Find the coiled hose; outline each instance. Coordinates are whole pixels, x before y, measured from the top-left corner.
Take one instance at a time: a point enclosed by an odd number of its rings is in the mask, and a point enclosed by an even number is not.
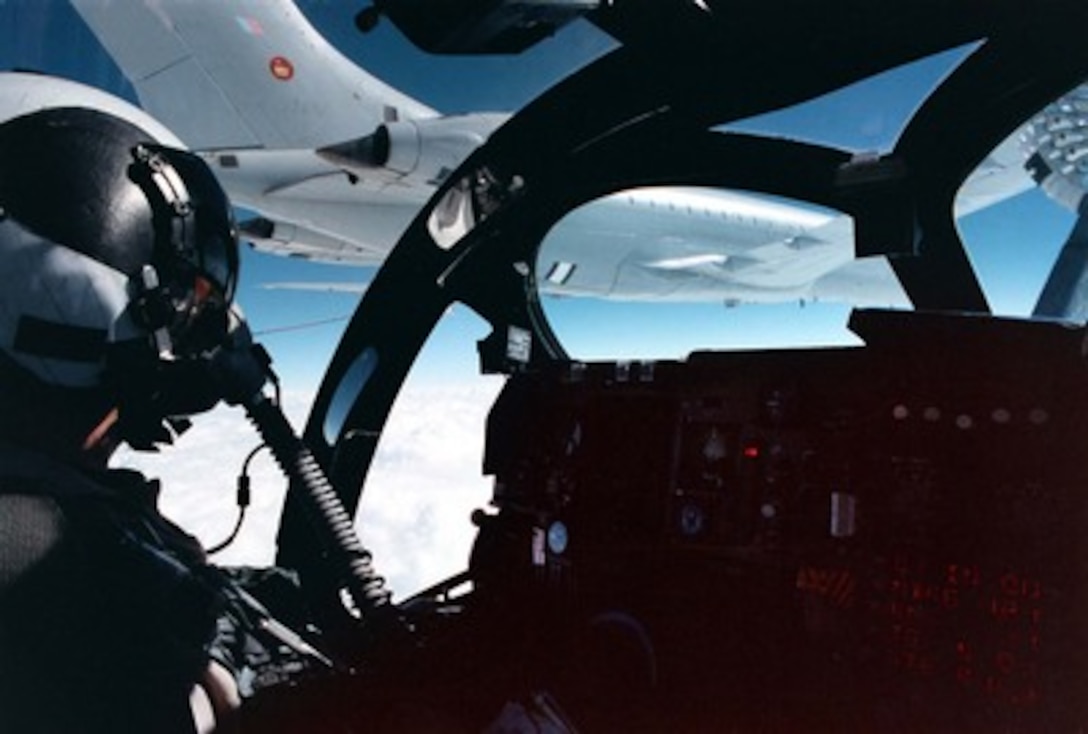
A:
[[[336,561],[342,563],[348,592],[356,605],[365,617],[391,605],[391,591],[385,587],[385,579],[375,571],[371,554],[362,544],[355,531],[353,521],[315,457],[296,434],[278,406],[271,400],[263,396],[245,406],[247,415],[261,435],[292,486],[303,490],[302,497],[307,512],[328,545]]]
[[[321,542],[335,563],[339,564],[350,599],[366,622],[383,623],[397,615],[384,579],[375,570],[370,552],[364,548],[355,532],[353,520],[344,507],[339,496],[310,450],[296,434],[276,401],[265,394],[264,387],[269,380],[278,388],[278,380],[271,368],[271,358],[260,344],[253,343],[248,328],[240,315],[233,319],[227,342],[210,354],[207,364],[224,400],[229,404],[242,406],[291,484],[292,491],[301,490],[301,501]]]

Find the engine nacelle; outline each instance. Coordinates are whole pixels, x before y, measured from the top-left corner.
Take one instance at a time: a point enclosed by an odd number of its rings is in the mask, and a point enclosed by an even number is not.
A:
[[[1025,126],[1021,135],[1021,146],[1028,157],[1025,165],[1037,183],[1051,199],[1077,213],[1088,188],[1088,84],[1082,84],[1047,106]]]
[[[472,114],[400,121],[384,123],[371,135],[320,149],[318,154],[331,162],[362,174],[373,174],[374,169],[384,169],[399,178],[437,185],[480,145],[492,132],[510,117],[504,113],[477,113]]]

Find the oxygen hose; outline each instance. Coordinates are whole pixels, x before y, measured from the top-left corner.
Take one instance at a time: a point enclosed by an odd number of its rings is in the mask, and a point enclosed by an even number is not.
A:
[[[311,451],[297,435],[276,401],[265,394],[265,383],[277,381],[271,366],[271,359],[261,345],[253,343],[245,323],[239,319],[233,325],[230,342],[211,353],[208,364],[225,402],[243,407],[290,483],[292,492],[302,491],[299,496],[316,533],[335,563],[340,565],[347,591],[365,622],[383,625],[397,615],[384,579],[375,570],[370,552],[365,549],[355,532],[353,521],[332,484]]]
[[[349,595],[365,616],[391,604],[391,592],[385,588],[385,581],[374,569],[371,554],[362,544],[355,532],[353,520],[344,507],[337,493],[312,453],[295,433],[280,409],[273,401],[262,395],[260,399],[244,405],[248,416],[270,448],[277,462],[294,487],[302,489],[310,519],[343,564]]]

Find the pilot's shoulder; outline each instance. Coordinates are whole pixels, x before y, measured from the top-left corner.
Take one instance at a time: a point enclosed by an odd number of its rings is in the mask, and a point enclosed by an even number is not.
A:
[[[40,494],[0,494],[0,578],[0,595],[27,572],[39,564],[59,547],[66,533],[67,522],[63,511],[54,498]]]

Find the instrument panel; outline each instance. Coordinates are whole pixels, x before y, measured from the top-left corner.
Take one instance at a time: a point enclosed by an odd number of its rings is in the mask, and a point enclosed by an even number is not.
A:
[[[473,563],[483,576],[497,567],[544,599],[564,599],[580,610],[623,610],[647,629],[660,689],[721,702],[736,716],[757,716],[741,701],[769,700],[791,721],[842,730],[991,730],[995,727],[1072,729],[1085,722],[1080,694],[1085,681],[1085,540],[1088,429],[1083,330],[1052,324],[876,311],[855,313],[852,326],[866,344],[859,348],[747,353],[695,353],[683,362],[562,364],[549,371],[512,376],[491,414],[485,469],[495,475],[494,514],[487,525],[505,528],[504,541],[479,546]]]

